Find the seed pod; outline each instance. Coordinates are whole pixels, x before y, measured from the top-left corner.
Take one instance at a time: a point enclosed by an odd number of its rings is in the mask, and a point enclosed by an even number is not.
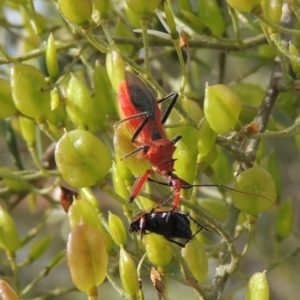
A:
[[[155,10],[159,5],[161,1],[162,0],[150,0],[152,1],[144,0],[126,0],[126,2],[128,6],[135,14],[142,15],[147,15]]]
[[[57,2],[60,11],[65,18],[67,20],[72,23],[79,25],[82,27],[88,27],[88,21],[92,14],[92,1],[90,0],[58,0]]]
[[[51,90],[51,110],[49,114],[47,116],[47,120],[53,125],[59,128],[64,127],[67,120],[66,105],[60,101],[60,96],[59,96],[57,88],[55,88]]]
[[[69,184],[74,187],[80,188],[94,185],[104,178],[111,166],[111,159],[109,151],[103,143],[92,134],[82,129],[76,129],[70,132],[66,132],[61,138],[56,145],[55,152],[55,158],[58,170]]]
[[[95,95],[94,102],[94,106],[98,114],[101,112],[100,117],[102,117],[102,110],[103,112],[103,117],[107,114],[116,114],[117,103],[116,102],[116,98],[113,92],[112,86],[107,72],[106,68],[98,63],[97,62],[94,69],[93,78]]]
[[[141,25],[137,16],[128,6],[126,3],[124,6],[125,14],[126,12],[127,17],[133,26],[137,28],[141,28]]]
[[[91,188],[87,187],[86,188],[82,188],[79,190],[79,194],[81,199],[86,200],[94,207],[97,213],[99,213],[99,206],[97,197],[96,197]]]
[[[155,265],[163,268],[165,267],[171,262],[173,254],[172,248],[170,242],[168,241],[163,237],[159,235],[155,234],[149,234],[144,236],[146,250],[147,256],[151,263]]]
[[[210,126],[214,131],[221,134],[233,129],[235,126],[238,120],[242,105],[239,96],[225,85],[219,84],[209,87],[207,83],[205,92],[204,109],[205,115]]]
[[[256,194],[257,196],[248,195],[239,193],[232,193],[232,200],[236,207],[242,211],[251,215],[256,216],[260,213],[270,209],[274,206],[276,198],[276,188],[271,176],[269,172],[265,170],[260,167],[255,166],[240,173],[237,177],[234,184],[234,189],[247,192]],[[268,198],[267,200],[258,196],[262,196]]]
[[[113,185],[116,192],[119,195],[123,198],[126,199],[128,199],[130,195],[129,191],[128,191],[124,181],[119,174],[117,166],[115,162],[113,162],[112,169],[112,175]]]
[[[32,245],[32,246],[29,251],[29,257],[30,261],[35,260],[36,260],[42,256],[48,248],[52,239],[52,237],[50,236],[45,236]]]
[[[70,223],[70,227],[73,228],[79,224],[82,220],[85,224],[87,224],[94,228],[100,232],[100,228],[101,224],[96,210],[95,208],[89,201],[85,200],[74,200],[68,211],[68,215]]]
[[[42,92],[42,88],[46,88],[47,84],[42,73],[37,69],[30,65],[18,63],[15,63],[11,70],[11,84],[13,100],[18,110],[24,115],[40,121],[44,120],[50,111],[50,92]]]
[[[188,182],[193,182],[195,178],[196,166],[196,155],[193,155],[191,149],[188,144],[187,146],[181,139],[180,141],[176,143],[176,150],[173,156],[174,159],[176,159],[174,166],[174,168],[176,171],[176,175],[184,180]]]
[[[294,211],[291,199],[288,199],[281,204],[279,209],[277,215],[275,223],[275,233],[278,240],[281,240],[289,236],[290,232],[291,233],[294,220]]]
[[[89,92],[84,83],[77,78],[71,73],[71,78],[68,85],[66,92],[66,110],[69,117],[72,122],[78,127],[82,129],[88,129],[90,121],[95,109]]]
[[[53,33],[50,33],[49,37],[48,38],[46,52],[46,63],[48,72],[50,76],[50,77],[55,78],[58,74],[59,69],[58,66],[57,52],[54,38]]]
[[[20,116],[19,115],[19,119],[21,130],[22,136],[23,138],[26,142],[28,147],[33,147],[35,146],[36,136],[36,122],[32,119],[26,117]]]
[[[210,152],[213,147],[214,146],[217,135],[211,128],[208,123],[205,117],[204,117],[201,122],[200,124],[198,134],[199,132],[199,138],[197,144],[198,151],[201,157],[205,157]]]
[[[12,97],[12,93],[10,84],[8,81],[1,78],[0,79],[0,108],[1,106],[0,114],[0,118],[6,118],[11,116],[17,113],[17,109],[13,101]]]
[[[180,11],[184,10],[189,12],[193,12],[193,9],[191,4],[189,0],[188,1],[186,0],[178,0],[178,2],[177,0]]]
[[[177,33],[177,37],[178,39],[179,35],[177,31],[175,22],[174,17],[171,10],[166,2],[165,4],[164,2],[164,10],[166,18],[167,23],[169,27],[171,35],[176,35]],[[173,39],[175,39],[174,36]]]
[[[106,67],[108,76],[111,82],[113,88],[116,93],[119,93],[119,87],[121,83],[125,81],[125,63],[122,58],[121,55],[117,49],[113,48],[107,53],[106,58]]]
[[[7,282],[1,279],[0,280],[0,296],[1,300],[19,300],[19,299],[17,295],[11,287]]]
[[[110,13],[111,9],[111,1],[109,0],[94,0],[94,2],[96,9],[101,13],[99,14],[104,15]]]
[[[282,13],[283,1],[284,0],[261,0],[261,5],[263,9],[264,14],[266,15],[268,19],[275,23],[277,23],[280,21]]]
[[[122,158],[123,156],[128,154],[132,152],[136,149],[134,145],[131,142],[131,138],[128,131],[126,130],[124,124],[122,127],[122,125],[117,128],[115,128],[114,140],[113,140],[115,151],[115,152],[118,156]],[[143,160],[137,157],[137,155],[130,155],[124,159],[124,161],[126,165],[132,173],[133,175],[137,176],[145,173],[146,171],[147,170],[151,168],[151,165],[145,160]]]
[[[14,221],[10,215],[0,206],[0,248],[4,248],[7,251],[13,252],[20,248],[20,242],[19,238]]]
[[[83,223],[81,223],[74,227],[69,235],[67,245],[67,260],[73,282],[80,291],[89,292],[93,290],[105,280],[108,263],[108,258],[106,250],[104,238],[102,236],[95,228]]]
[[[198,123],[204,117],[203,112],[198,103],[185,97],[181,100],[182,106],[184,109],[193,120]]]
[[[221,12],[221,10],[216,0],[212,0],[208,1],[198,0],[198,12],[200,19],[201,22],[206,26],[216,35],[222,36],[225,30],[225,22]]]
[[[132,179],[132,174],[130,170],[126,165],[125,161],[121,159],[117,154],[116,156],[116,160],[117,170],[120,177],[121,178],[124,180],[128,180]]]
[[[232,177],[232,169],[228,158],[224,152],[224,150],[222,147],[216,146],[217,151],[217,155],[216,158],[212,164],[212,167],[216,176],[220,182],[224,184],[228,184],[231,181]]]
[[[119,270],[120,276],[124,290],[133,298],[137,293],[139,289],[139,281],[138,279],[136,266],[134,261],[130,255],[125,251],[122,245],[121,245],[120,249],[119,264]]]
[[[211,150],[206,156],[202,157],[199,154],[197,158],[197,163],[198,163],[200,168],[204,171],[212,165],[213,163],[217,158],[217,149],[216,145],[214,145]]]
[[[266,271],[262,271],[264,272],[258,272],[253,274],[249,280],[247,285],[246,296],[245,300],[269,300],[269,289],[267,280],[265,275]]]
[[[181,12],[184,16],[190,23],[191,26],[200,31],[200,32],[204,30],[205,26],[204,25],[201,21],[200,18],[193,13],[189,11],[183,10],[181,10]]]
[[[187,263],[193,275],[197,280],[200,284],[206,280],[208,273],[208,257],[206,253],[204,245],[199,243],[197,240],[193,240],[186,244],[186,245],[181,251],[182,255]]]
[[[227,3],[233,8],[240,11],[245,12],[249,12],[253,10],[254,8],[260,4],[261,0],[226,0]]]
[[[297,77],[297,79],[300,75],[300,66],[299,59],[300,57],[298,49],[290,42],[289,45],[289,49],[290,53],[296,56],[297,56],[298,60],[289,58],[291,66]]]
[[[117,216],[109,212],[108,221],[109,230],[111,234],[111,236],[116,245],[120,246],[123,245],[123,246],[126,245],[127,241],[127,236],[125,228],[123,223],[121,219]]]

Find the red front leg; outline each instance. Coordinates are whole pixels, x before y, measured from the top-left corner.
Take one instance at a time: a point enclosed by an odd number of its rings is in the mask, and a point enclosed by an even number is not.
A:
[[[141,176],[136,180],[130,195],[128,203],[132,203],[133,201],[139,193],[143,186],[147,180],[151,173],[151,170],[149,169]]]

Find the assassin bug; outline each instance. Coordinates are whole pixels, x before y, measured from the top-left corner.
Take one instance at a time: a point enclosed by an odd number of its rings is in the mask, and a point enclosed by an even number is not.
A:
[[[123,119],[115,124],[115,127],[126,121],[131,125],[129,127],[133,134],[131,141],[138,147],[132,152],[122,157],[125,158],[139,152],[139,157],[148,161],[152,167],[136,180],[129,199],[129,203],[133,201],[140,191],[142,187],[152,173],[155,173],[168,178],[168,185],[174,187],[175,197],[173,206],[173,210],[178,206],[180,198],[180,192],[181,186],[185,186],[189,184],[178,177],[173,173],[174,169],[174,162],[173,155],[176,149],[175,143],[180,140],[181,136],[179,135],[170,140],[166,135],[163,126],[176,102],[178,95],[177,93],[172,93],[161,100],[157,101],[149,88],[135,75],[127,71],[125,74],[125,81],[121,85],[119,91],[119,103]],[[158,104],[171,97],[173,97],[171,102],[165,114],[161,117],[161,112]]]
[[[151,210],[148,212],[143,212],[139,214],[134,218],[130,224],[129,231],[132,232],[140,232],[140,238],[142,239],[143,235],[152,232],[163,236],[163,237],[171,242],[183,247],[191,240],[193,239],[196,234],[206,227],[201,225],[187,213],[182,211],[161,209],[157,208]],[[193,235],[190,226],[190,220],[193,220],[199,227],[197,231]],[[186,239],[186,242],[182,243],[175,240],[173,240],[177,238],[182,239]]]
[[[172,93],[161,100],[157,101],[149,88],[135,75],[127,71],[125,74],[125,81],[120,85],[119,96],[120,109],[122,114],[123,119],[116,123],[115,127],[124,122],[129,122],[129,128],[133,133],[131,141],[138,148],[122,157],[125,158],[131,155],[138,153],[139,157],[148,161],[151,165],[151,169],[148,170],[136,180],[130,195],[129,202],[132,202],[138,194],[147,180],[173,187],[175,196],[172,210],[174,211],[178,205],[180,200],[180,190],[194,187],[205,186],[210,186],[228,189],[236,192],[254,196],[258,196],[270,201],[267,197],[257,195],[253,193],[240,191],[223,185],[214,185],[210,184],[202,185],[196,185],[188,183],[173,173],[174,169],[174,162],[173,155],[176,149],[175,143],[183,137],[179,135],[170,140],[166,135],[163,126],[176,102],[178,95],[177,93]],[[161,113],[158,104],[171,97],[174,97],[162,118]],[[156,181],[148,177],[153,173],[167,177],[167,183]]]

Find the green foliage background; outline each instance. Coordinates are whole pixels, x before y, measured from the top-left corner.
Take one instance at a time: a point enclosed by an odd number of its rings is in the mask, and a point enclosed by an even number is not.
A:
[[[157,16],[164,18],[164,4],[160,5],[157,11],[141,18],[128,10],[124,1],[110,0],[111,8],[101,14],[94,4],[93,13],[84,24],[69,23],[67,14],[62,14],[56,1],[38,0],[0,0],[0,79],[0,115],[1,119],[0,152],[0,205],[11,218],[2,216],[0,222],[0,277],[9,283],[21,299],[86,299],[87,295],[74,287],[65,258],[65,250],[70,229],[68,216],[60,207],[58,183],[67,186],[57,169],[54,157],[55,144],[65,132],[78,128],[88,130],[104,143],[115,161],[113,140],[114,134],[113,124],[119,120],[117,108],[117,96],[106,75],[106,51],[114,42],[126,64],[149,83],[160,98],[175,90],[180,96],[176,109],[165,125],[168,136],[183,135],[184,155],[176,157],[175,172],[179,176],[187,176],[197,183],[211,183],[232,186],[235,175],[257,164],[271,173],[277,189],[277,206],[259,215],[257,219],[249,219],[232,204],[231,191],[211,188],[198,188],[196,192],[184,191],[181,209],[188,211],[201,223],[207,223],[210,232],[202,232],[194,239],[208,256],[208,272],[206,281],[190,286],[195,279],[180,254],[178,246],[172,245],[174,256],[170,265],[162,271],[169,273],[163,281],[168,288],[168,299],[245,299],[246,285],[252,274],[266,270],[270,291],[270,299],[294,299],[299,292],[299,171],[299,79],[300,74],[299,35],[300,4],[294,0],[283,2],[276,0],[271,10],[269,0],[264,1],[251,12],[240,12],[228,6],[225,1],[187,0],[167,1],[177,28],[168,20],[168,24],[172,30],[170,35]],[[85,194],[81,191],[81,197],[92,202],[104,227],[107,223],[107,212],[111,211],[121,217],[126,228],[136,213],[154,206],[153,201],[166,199],[171,191],[151,183],[133,205],[127,205],[124,199],[128,192],[112,185],[112,178],[116,173],[110,171]],[[208,135],[196,137],[202,117],[206,82],[210,85],[224,84],[237,93],[242,101],[242,109],[237,126],[230,132],[218,135],[210,130]],[[119,299],[122,295],[131,299],[121,288],[118,265],[119,248],[115,245],[109,254],[108,277],[98,288],[99,299]],[[33,65],[43,76],[38,82],[30,71],[18,88],[19,99],[32,114],[16,109],[12,101],[10,70],[19,63]],[[27,101],[29,94],[40,105],[39,91],[31,92],[42,81],[46,79],[43,93],[52,93],[51,106],[59,109],[40,116],[40,111]],[[81,108],[86,108],[87,97],[94,103],[94,109],[74,112],[75,118],[66,113],[66,104],[71,94],[76,96],[84,90]],[[159,297],[149,278],[151,264],[147,259],[141,270],[145,300]],[[136,237],[128,234],[126,249],[138,264],[145,250]],[[196,144],[198,139],[210,145],[211,156],[200,156]],[[128,179],[122,179],[122,187],[131,187],[135,179],[130,172]],[[21,130],[20,121],[24,115],[32,117],[25,126],[25,132]],[[281,206],[289,200],[293,209],[282,213]],[[179,33],[184,34],[187,43],[179,48]],[[39,240],[42,244],[32,258],[32,248]],[[71,72],[80,81],[70,87]],[[85,0],[80,15],[92,2]],[[48,39],[51,32],[55,36],[51,47]],[[227,256],[236,259],[228,268]],[[240,195],[240,201],[247,201],[247,195]],[[5,229],[11,241],[5,243]],[[1,298],[5,299],[5,290],[0,290]],[[215,120],[221,122],[224,116],[218,115]],[[132,164],[141,164],[138,158]],[[226,247],[233,242],[233,249]]]

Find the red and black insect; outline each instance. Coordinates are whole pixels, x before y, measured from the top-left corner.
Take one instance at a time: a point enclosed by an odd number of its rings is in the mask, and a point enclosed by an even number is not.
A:
[[[180,198],[180,190],[182,186],[190,186],[187,182],[179,178],[173,173],[174,169],[174,162],[173,155],[176,149],[175,143],[180,140],[181,136],[179,135],[170,140],[166,135],[163,126],[176,102],[178,95],[177,93],[172,93],[161,100],[157,101],[149,88],[136,76],[129,72],[125,72],[125,82],[121,84],[119,91],[119,102],[123,120],[118,122],[115,126],[126,121],[130,124],[129,128],[133,134],[131,141],[137,146],[137,149],[123,157],[123,159],[133,154],[138,153],[139,157],[148,161],[153,166],[137,179],[131,193],[129,201],[132,202],[139,192],[144,184],[152,173],[168,177],[168,185],[174,188],[175,197],[173,206],[173,210],[178,206]],[[161,116],[161,112],[158,104],[169,98],[173,98],[163,117]]]
[[[184,248],[189,241],[193,239],[196,234],[206,227],[201,225],[187,213],[182,211],[161,209],[155,208],[147,212],[143,212],[139,214],[134,218],[130,224],[129,231],[132,232],[140,232],[141,240],[144,234],[151,233],[155,233],[161,235],[166,239]],[[190,227],[190,220],[193,220],[199,227],[197,231],[193,234]],[[182,239],[186,240],[184,243],[174,240],[177,239]]]
[[[200,186],[212,186],[226,189],[245,194],[259,196],[252,193],[240,191],[234,189],[223,185],[213,185],[209,184],[205,185],[194,185],[188,183],[173,173],[174,169],[174,162],[173,155],[176,149],[175,143],[183,137],[179,135],[170,140],[166,135],[163,126],[171,112],[175,104],[178,97],[178,93],[172,93],[161,100],[157,101],[149,88],[135,75],[127,71],[125,74],[125,81],[120,85],[119,92],[119,98],[120,110],[122,114],[122,120],[116,123],[116,127],[119,123],[128,122],[129,128],[133,135],[131,140],[137,147],[134,151],[123,156],[124,158],[137,153],[139,157],[146,160],[151,164],[151,168],[138,178],[135,183],[128,202],[132,202],[138,194],[147,180],[173,187],[175,196],[172,210],[176,209],[180,200],[180,190]],[[173,98],[163,117],[158,104],[169,98]],[[167,182],[159,182],[148,177],[153,173],[167,177]],[[260,196],[262,198],[271,200],[263,196]]]

